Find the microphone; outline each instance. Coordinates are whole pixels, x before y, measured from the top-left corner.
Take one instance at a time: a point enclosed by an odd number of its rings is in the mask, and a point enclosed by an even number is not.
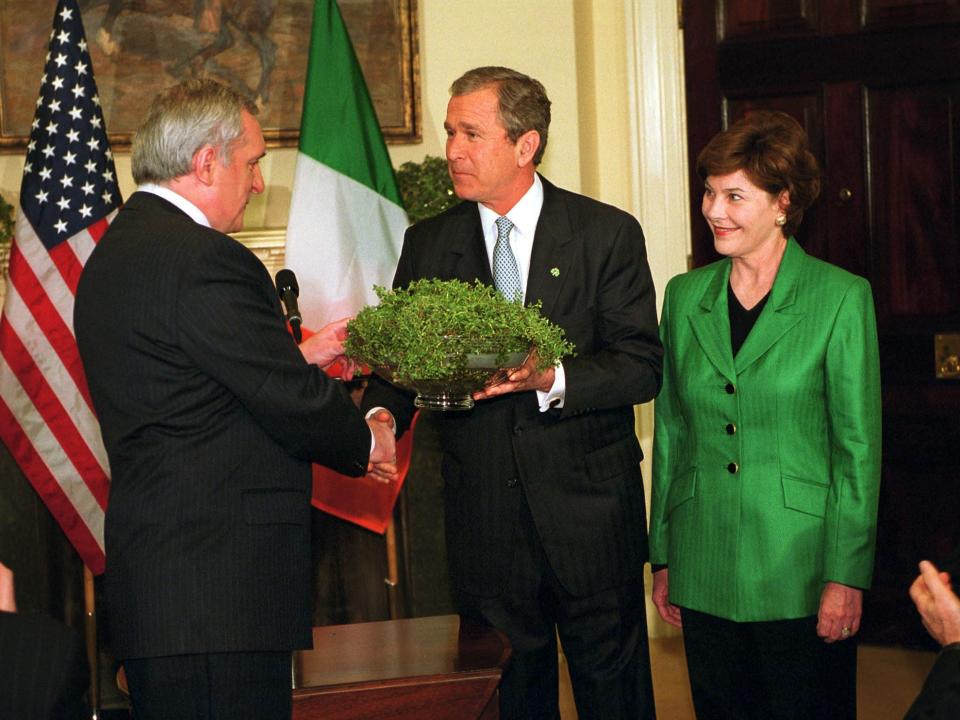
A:
[[[286,310],[285,319],[290,325],[295,341],[299,344],[302,339],[301,327],[302,319],[298,307],[297,300],[299,293],[299,288],[294,271],[285,268],[276,272],[275,281],[278,294]]]

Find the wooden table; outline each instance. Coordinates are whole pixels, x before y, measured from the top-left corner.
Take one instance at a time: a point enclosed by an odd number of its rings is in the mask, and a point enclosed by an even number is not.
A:
[[[387,718],[399,720],[496,720],[499,716],[497,687],[510,655],[509,642],[499,631],[462,621],[455,615],[313,628],[314,649],[294,653],[293,720],[351,720]]]

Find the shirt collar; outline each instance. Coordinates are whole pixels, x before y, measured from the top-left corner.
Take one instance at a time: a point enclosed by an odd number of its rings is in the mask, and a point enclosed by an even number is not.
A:
[[[505,215],[511,222],[520,234],[531,240],[534,236],[537,223],[542,209],[544,198],[543,186],[539,176],[535,173],[532,185],[520,199]],[[495,225],[496,219],[501,216],[482,204],[478,203],[482,227],[487,228]]]
[[[166,200],[174,205],[185,213],[198,224],[211,228],[209,221],[204,213],[194,204],[183,196],[167,187],[152,183],[145,183],[137,187],[137,191],[147,192],[158,196]]]

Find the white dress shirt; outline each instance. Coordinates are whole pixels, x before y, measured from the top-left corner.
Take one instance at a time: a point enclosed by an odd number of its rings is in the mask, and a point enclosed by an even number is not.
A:
[[[505,215],[512,224],[509,240],[519,271],[522,295],[525,300],[535,233],[544,200],[543,186],[539,176],[535,174],[533,184],[521,198]],[[544,411],[563,406],[565,395],[565,374],[561,362],[555,366],[555,380],[549,392],[537,391],[540,410]],[[493,252],[498,236],[496,221],[501,216],[482,204],[478,204],[488,262],[493,268]]]
[[[211,227],[208,219],[204,213],[195,205],[183,196],[168,188],[154,183],[146,183],[137,187],[137,191],[147,192],[158,196],[166,200],[181,210],[197,223],[207,227]]]

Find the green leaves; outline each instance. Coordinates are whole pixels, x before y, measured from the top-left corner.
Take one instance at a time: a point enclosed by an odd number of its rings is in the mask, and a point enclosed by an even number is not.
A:
[[[460,202],[454,193],[446,162],[443,158],[427,155],[421,163],[409,161],[404,163],[396,170],[395,175],[409,220],[413,223],[437,215]]]
[[[0,243],[5,242],[9,242],[12,238],[14,231],[15,220],[14,219],[13,207],[0,195]]]
[[[423,279],[413,282],[405,289],[391,290],[375,286],[381,304],[364,308],[348,326],[349,335],[345,345],[347,355],[359,362],[389,372],[393,380],[399,384],[422,380],[439,380],[462,377],[471,372],[466,369],[466,354],[479,352],[495,354],[502,360],[510,353],[536,351],[538,370],[544,370],[575,350],[573,345],[564,339],[564,331],[541,315],[539,305],[528,306],[508,301],[494,288],[478,282],[471,284],[456,280]]]

